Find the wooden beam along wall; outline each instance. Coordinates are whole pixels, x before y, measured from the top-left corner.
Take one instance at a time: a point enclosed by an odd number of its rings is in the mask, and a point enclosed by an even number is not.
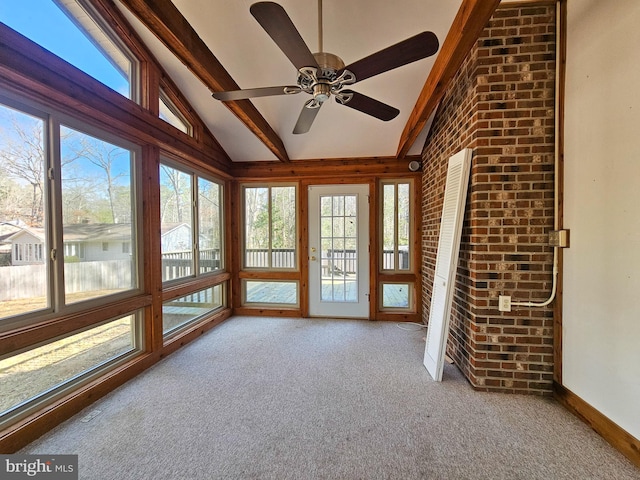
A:
[[[298,179],[302,177],[326,177],[330,171],[330,176],[337,178],[343,178],[366,175],[401,176],[419,176],[421,172],[410,172],[408,166],[411,161],[421,161],[419,156],[408,156],[401,159],[390,157],[346,158],[296,160],[286,164],[279,162],[237,162],[233,164],[231,173],[234,178],[245,180],[274,179]]]
[[[400,158],[405,156],[425,126],[429,118],[440,102],[448,86],[475,42],[500,3],[500,0],[463,0],[447,36],[436,58],[433,66],[400,138],[396,156]]]

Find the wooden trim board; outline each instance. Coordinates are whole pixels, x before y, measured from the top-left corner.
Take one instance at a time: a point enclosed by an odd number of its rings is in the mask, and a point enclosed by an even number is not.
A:
[[[554,397],[564,406],[570,411],[586,423],[615,448],[618,450],[637,466],[640,467],[640,441],[634,437],[596,409],[567,388],[557,383],[554,383]]]

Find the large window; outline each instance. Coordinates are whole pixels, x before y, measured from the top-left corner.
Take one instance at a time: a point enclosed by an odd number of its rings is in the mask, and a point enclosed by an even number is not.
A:
[[[164,302],[162,307],[163,319],[163,334],[166,336],[197,320],[203,316],[223,306],[224,306],[223,284],[219,284],[215,286]]]
[[[382,185],[382,219],[383,246],[381,267],[383,271],[406,271],[411,269],[411,251],[410,251],[412,216],[411,188],[412,184],[408,181],[384,181]]]
[[[414,219],[414,185],[411,179],[390,179],[381,181],[380,187],[381,191],[379,224],[382,238],[379,260],[381,280],[378,284],[379,288],[380,310],[389,313],[399,313],[416,312],[416,279],[414,271],[413,250],[412,246],[415,234]]]
[[[39,401],[45,396],[51,397],[61,393],[71,384],[76,384],[85,379],[97,369],[121,362],[142,348],[139,343],[140,313],[122,317],[92,328],[0,360],[0,377],[2,381],[2,394],[0,398],[0,425],[19,414],[23,414],[31,408],[37,407]]]
[[[243,187],[244,205],[244,268],[279,269],[296,269],[298,264],[297,255],[297,225],[296,202],[296,187],[289,185],[280,186],[247,186]]]
[[[25,107],[0,103],[0,319],[43,310],[62,313],[69,304],[138,288],[138,257],[135,210],[136,191],[134,166],[137,149],[123,141],[100,138],[100,132],[88,133],[55,115]],[[120,248],[123,243],[131,245],[126,253]]]
[[[221,269],[222,265],[222,203],[221,199],[222,191],[220,184],[201,177],[196,177],[197,181],[198,243],[197,241],[199,263],[198,270],[200,274]]]
[[[78,248],[65,250],[64,262],[65,302],[70,303],[133,288],[137,285],[136,272],[136,257],[134,252],[122,248],[123,244],[130,245],[135,242],[133,198],[133,153],[127,149],[62,125],[60,129],[61,168],[63,244]]]
[[[244,305],[278,306],[289,307],[294,306],[298,306],[299,296],[299,283],[295,281],[254,280],[246,280],[242,281]]]
[[[222,240],[222,186],[218,183],[164,162],[161,166],[160,177],[161,213],[161,241],[163,280],[168,281],[187,277],[191,277],[223,269]]]
[[[51,301],[49,289],[49,263],[50,237],[45,229],[45,198],[47,185],[45,179],[47,164],[46,124],[44,115],[39,117],[37,112],[30,114],[0,104],[0,318],[12,316],[48,308]]]
[[[0,21],[22,34],[124,96],[137,101],[137,60],[97,14],[87,0],[14,0],[0,2]]]

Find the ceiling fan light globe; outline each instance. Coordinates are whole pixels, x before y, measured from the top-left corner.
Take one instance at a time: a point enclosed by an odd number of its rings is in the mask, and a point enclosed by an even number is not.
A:
[[[314,98],[317,102],[322,103],[329,99],[331,92],[331,88],[329,84],[325,83],[319,83],[313,86],[313,94]]]

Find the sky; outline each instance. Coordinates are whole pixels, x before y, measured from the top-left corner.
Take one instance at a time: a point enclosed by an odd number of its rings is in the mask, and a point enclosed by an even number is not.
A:
[[[128,96],[129,87],[128,82],[113,66],[107,59],[68,18],[52,0],[0,0],[0,21],[72,64],[121,94]]]
[[[61,139],[60,144],[62,161],[76,157],[74,152],[86,145],[92,146],[93,160],[111,160],[111,173],[116,185],[130,185],[131,165],[129,151],[105,141],[63,125],[60,128]],[[42,131],[45,127],[45,120],[10,108],[0,104],[0,151],[8,147],[12,151],[22,151],[24,157],[33,157],[37,150],[44,151],[47,147],[40,135],[31,137],[31,143],[39,147],[29,147],[19,148],[22,143],[20,138],[14,129],[14,122],[26,135],[38,131]],[[63,183],[67,179],[71,184],[74,178],[86,179],[90,178],[102,180],[106,177],[104,169],[91,162],[89,157],[83,156],[67,164],[62,170]],[[24,186],[28,183],[25,179],[11,174],[11,179]],[[106,186],[104,182],[98,186]],[[0,208],[2,200],[0,195]]]
[[[52,0],[0,0],[0,21],[92,76],[113,89],[128,96],[129,86],[127,80],[93,44],[85,35]],[[3,107],[0,110],[0,126],[8,135],[12,131],[11,120],[14,119],[28,131],[33,131],[32,123],[35,119],[25,114]],[[88,161],[76,161],[75,167],[81,169],[84,175],[105,175]],[[124,155],[123,159],[118,158],[115,175],[129,171],[128,155]],[[96,143],[107,145],[106,142],[95,140]],[[66,132],[63,127],[63,137]],[[64,156],[64,141],[62,147]]]

